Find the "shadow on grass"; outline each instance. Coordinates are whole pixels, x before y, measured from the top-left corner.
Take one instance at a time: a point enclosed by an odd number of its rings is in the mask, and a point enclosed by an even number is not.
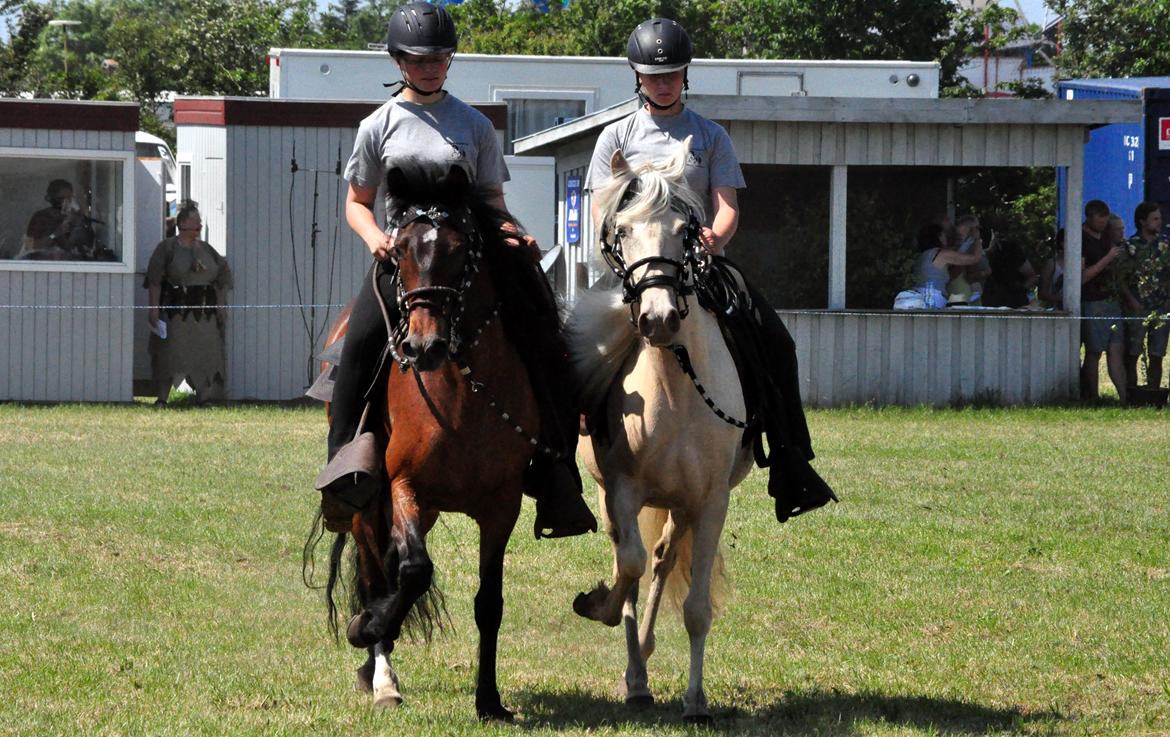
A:
[[[879,724],[911,728],[938,735],[982,735],[990,733],[1024,732],[1029,724],[1059,721],[1063,717],[1053,712],[1025,713],[1016,708],[996,708],[963,701],[930,697],[868,693],[850,694],[831,691],[787,692],[782,700],[754,709],[722,708],[716,703],[711,706],[716,731],[740,734],[783,735],[858,735],[872,732],[872,725]],[[585,692],[558,693],[531,691],[518,698],[526,729],[571,729],[604,727],[620,729],[623,725],[684,730],[681,699],[659,702],[648,708],[640,709],[625,706],[619,699]]]

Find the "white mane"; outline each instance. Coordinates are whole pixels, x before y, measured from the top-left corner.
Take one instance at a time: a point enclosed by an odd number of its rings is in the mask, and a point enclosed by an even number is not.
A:
[[[620,287],[605,290],[584,290],[578,293],[577,300],[567,325],[570,353],[581,390],[582,408],[591,409],[601,401],[628,357],[638,347],[639,335],[630,320],[629,306],[623,303]],[[594,190],[593,197],[610,232],[624,194],[636,180],[640,190],[621,211],[624,217],[634,220],[647,220],[667,214],[673,205],[680,201],[692,209],[700,222],[705,221],[705,210],[702,199],[688,186],[685,174],[691,138],[687,137],[672,158],[660,163],[644,162],[634,167],[617,167],[609,180]]]

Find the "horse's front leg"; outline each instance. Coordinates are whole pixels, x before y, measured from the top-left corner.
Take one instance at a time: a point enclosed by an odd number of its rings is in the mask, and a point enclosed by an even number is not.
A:
[[[573,602],[574,611],[581,616],[601,622],[611,627],[618,625],[621,621],[623,607],[631,587],[640,579],[645,570],[647,555],[640,536],[637,519],[642,503],[642,496],[636,482],[628,476],[620,476],[611,484],[607,483],[603,505],[614,554],[614,584],[612,590],[602,582],[588,594],[580,593]]]
[[[479,567],[480,587],[474,599],[474,614],[480,638],[475,700],[477,714],[481,720],[513,721],[513,713],[503,707],[498,689],[496,672],[498,636],[503,610],[503,569],[506,546],[519,514],[521,496],[517,493],[513,500],[496,505],[487,513],[476,518],[480,531],[480,548]]]
[[[397,553],[397,581],[390,594],[374,601],[351,620],[347,629],[347,639],[356,647],[371,647],[381,643],[388,655],[401,632],[402,625],[415,602],[429,590],[433,579],[433,565],[426,550],[425,535],[437,518],[437,512],[421,513],[412,490],[406,483],[396,483],[391,492],[392,516],[391,539]]]
[[[684,622],[690,641],[690,667],[688,689],[684,697],[684,721],[702,725],[712,725],[712,721],[703,687],[703,675],[705,651],[705,641],[712,621],[711,576],[726,515],[729,492],[725,490],[722,494],[712,493],[707,497],[712,500],[700,513],[694,525],[693,552],[690,589],[683,605]]]

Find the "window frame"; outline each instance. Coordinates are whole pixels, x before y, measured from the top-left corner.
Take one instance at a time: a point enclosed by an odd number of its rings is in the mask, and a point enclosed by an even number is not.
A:
[[[597,89],[585,87],[558,88],[554,87],[534,87],[499,85],[490,85],[489,90],[492,102],[505,103],[512,99],[521,100],[559,100],[584,102],[585,106],[583,117],[595,112],[599,93]],[[513,135],[514,131],[507,131],[508,135]]]
[[[120,161],[122,165],[122,238],[120,260],[110,262],[88,261],[48,261],[0,259],[0,272],[78,273],[133,274],[135,267],[135,203],[134,179],[136,155],[134,151],[78,149],[44,149],[28,147],[0,147],[0,158],[51,159],[82,159],[98,161]]]

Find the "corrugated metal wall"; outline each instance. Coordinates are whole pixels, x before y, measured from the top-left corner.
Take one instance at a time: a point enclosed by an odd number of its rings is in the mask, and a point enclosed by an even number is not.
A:
[[[132,398],[133,274],[86,270],[82,264],[33,271],[0,269],[0,305],[67,305],[78,309],[0,309],[0,400],[47,401],[128,401]],[[0,128],[0,147],[113,151],[134,151],[134,133],[103,131],[68,131]],[[124,249],[133,250],[132,233],[127,233]],[[124,193],[129,202],[132,192]]]
[[[1037,404],[1075,399],[1080,324],[1076,318],[1015,313],[1006,315],[914,313],[910,312],[843,314],[826,311],[778,311],[781,315],[796,342],[803,400],[809,405],[824,407],[867,403],[903,405],[928,404],[937,406],[976,401],[998,404]]]
[[[916,125],[911,122],[887,124],[840,124],[734,121],[718,121],[728,130],[741,163],[793,165],[958,166],[996,167],[1001,166],[1058,166],[1073,161],[1073,149],[1082,146],[1082,131],[1079,127],[1047,125],[1024,126],[1016,125]]]
[[[257,307],[231,310],[227,331],[228,393],[234,399],[284,400],[300,397],[309,383],[309,359],[321,349],[321,337],[338,310],[290,307],[296,305],[345,303],[354,295],[371,262],[367,248],[350,230],[344,219],[345,182],[334,174],[339,150],[343,168],[352,149],[356,129],[327,128],[230,126],[226,130],[226,225],[225,248],[235,276],[235,289],[230,298],[232,304]],[[316,286],[313,290],[314,252],[310,247],[313,219],[314,177],[317,191]],[[290,169],[294,145],[300,171],[294,175]],[[319,336],[311,346],[306,323]],[[263,305],[291,305],[276,308]]]

